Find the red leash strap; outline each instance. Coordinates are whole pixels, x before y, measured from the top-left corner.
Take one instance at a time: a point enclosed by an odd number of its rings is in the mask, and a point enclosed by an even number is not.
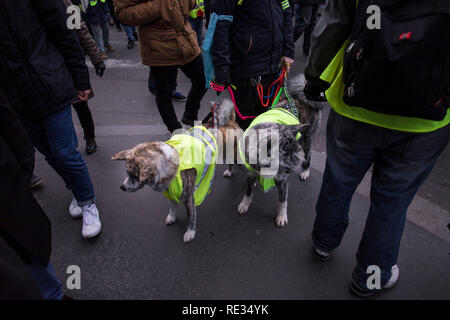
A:
[[[239,117],[239,118],[243,120],[256,118],[256,116],[243,116],[240,112],[237,106],[232,88],[229,85],[228,90],[229,93],[235,108],[236,113]],[[225,86],[218,85],[211,81],[210,85],[212,89],[218,92],[222,92],[225,90]],[[216,103],[213,108],[213,117],[214,119],[214,113],[216,105]],[[215,124],[213,119],[214,127],[215,127]]]

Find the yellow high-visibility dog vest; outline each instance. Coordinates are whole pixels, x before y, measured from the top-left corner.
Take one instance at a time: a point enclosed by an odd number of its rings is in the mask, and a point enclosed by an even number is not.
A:
[[[210,192],[214,176],[218,149],[216,140],[212,134],[205,128],[200,126],[195,126],[183,134],[174,135],[170,140],[165,142],[177,150],[179,157],[179,167],[175,177],[169,186],[168,190],[163,193],[165,197],[177,203],[181,203],[180,198],[183,191],[183,184],[180,172],[184,170],[195,168],[197,173],[194,195],[195,205],[199,206]]]
[[[239,141],[239,150],[240,156],[246,167],[249,171],[254,172],[259,174],[246,160],[244,155],[244,151],[241,147],[241,141],[245,141],[245,139],[248,134],[253,127],[261,123],[276,123],[284,125],[300,125],[298,118],[294,116],[295,115],[285,109],[279,108],[274,108],[265,112],[254,119],[244,133],[243,139]],[[273,178],[264,178],[260,176],[259,181],[261,187],[264,192],[267,192],[275,186],[275,182]],[[296,138],[299,140],[301,136],[299,132]]]

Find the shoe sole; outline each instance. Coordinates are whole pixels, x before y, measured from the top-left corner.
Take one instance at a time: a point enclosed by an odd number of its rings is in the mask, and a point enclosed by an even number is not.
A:
[[[185,102],[188,100],[186,99],[181,99],[172,97],[172,101],[173,100],[177,102]]]
[[[320,255],[316,252],[314,248],[313,249],[313,254],[316,259],[322,262],[325,262],[329,260],[331,256],[331,254],[326,257]]]
[[[87,154],[91,154],[97,151],[97,147],[96,149],[90,150],[88,151],[87,149],[86,152]]]
[[[41,180],[31,185],[28,186],[30,187],[28,188],[33,189],[43,184],[44,182],[44,181],[42,178]]]
[[[356,285],[352,282],[349,287],[350,292],[357,296],[361,298],[367,298],[372,296],[377,292],[369,292],[361,291],[358,287],[357,289]]]
[[[97,236],[101,233],[102,229],[100,227],[100,230],[96,233],[92,235],[86,236],[82,235],[83,238],[85,239],[89,239],[93,238]]]

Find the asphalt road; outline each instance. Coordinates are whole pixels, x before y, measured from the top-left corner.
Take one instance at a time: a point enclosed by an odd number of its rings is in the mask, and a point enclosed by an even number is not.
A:
[[[148,68],[140,64],[138,48],[127,50],[125,33],[114,32],[110,35],[115,49],[107,63],[108,69],[103,78],[97,78],[91,68],[92,81],[96,96],[89,102],[97,128],[98,151],[92,155],[86,155],[78,120],[74,112],[74,122],[79,134],[80,148],[88,165],[94,184],[103,227],[101,235],[97,239],[85,240],[81,237],[81,221],[71,219],[67,211],[72,196],[61,180],[49,167],[42,156],[38,156],[36,173],[45,179],[45,185],[34,193],[52,221],[53,237],[53,263],[67,293],[79,299],[356,299],[348,291],[357,248],[363,229],[369,205],[368,188],[369,175],[355,194],[350,212],[350,225],[341,246],[336,250],[331,260],[325,263],[317,262],[312,256],[310,235],[315,214],[314,208],[321,182],[325,152],[325,123],[329,111],[324,112],[322,127],[315,141],[311,177],[306,183],[293,176],[289,193],[288,226],[282,229],[276,228],[274,220],[277,204],[276,191],[265,195],[261,192],[256,193],[253,204],[247,215],[237,215],[237,208],[244,191],[244,175],[238,172],[230,179],[222,179],[223,166],[218,166],[212,192],[198,211],[197,239],[187,245],[181,241],[187,220],[184,211],[180,210],[177,223],[169,227],[163,223],[168,211],[168,203],[162,195],[146,188],[134,194],[123,193],[118,187],[125,175],[124,163],[110,161],[111,155],[142,142],[164,139],[168,137],[158,113],[153,96],[147,90]],[[450,148],[447,148],[428,181],[421,189],[410,211],[402,242],[399,260],[400,280],[397,286],[374,299],[450,299],[450,238],[446,225],[450,220]],[[70,264],[81,267],[81,290],[68,290],[64,285],[69,275],[65,272]],[[303,72],[304,58],[299,50],[293,74]],[[188,81],[180,71],[178,81],[180,92],[187,93]],[[201,117],[209,111],[209,100],[215,96],[209,91],[202,104]],[[174,103],[180,116],[184,107],[183,103]]]

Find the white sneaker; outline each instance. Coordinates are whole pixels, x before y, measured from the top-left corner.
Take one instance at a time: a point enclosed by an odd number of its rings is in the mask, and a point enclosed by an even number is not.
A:
[[[391,269],[391,276],[387,283],[383,286],[383,289],[388,289],[393,287],[397,282],[399,278],[399,269],[398,265],[394,265]]]
[[[73,197],[69,207],[69,213],[72,218],[77,219],[82,217],[82,211],[81,207],[78,206],[77,200]]]
[[[101,229],[101,223],[99,217],[99,213],[97,208],[95,204],[89,204],[82,207],[83,220],[82,235],[85,238],[91,238],[96,236],[100,233]]]

